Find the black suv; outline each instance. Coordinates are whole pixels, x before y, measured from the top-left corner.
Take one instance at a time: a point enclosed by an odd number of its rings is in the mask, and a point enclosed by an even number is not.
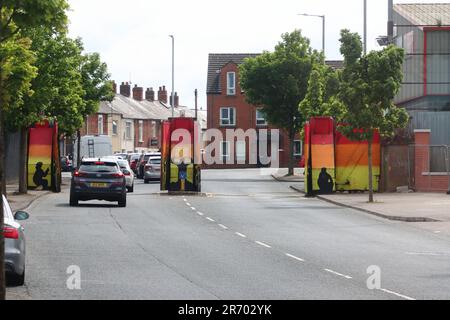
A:
[[[99,159],[83,159],[79,169],[74,172],[72,178],[70,194],[70,206],[78,206],[78,201],[98,200],[113,201],[117,201],[120,207],[126,207],[126,184],[125,177],[115,159]]]

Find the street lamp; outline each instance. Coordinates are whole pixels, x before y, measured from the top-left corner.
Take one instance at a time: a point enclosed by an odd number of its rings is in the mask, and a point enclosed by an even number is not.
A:
[[[322,18],[323,27],[322,38],[322,50],[325,56],[325,15],[316,15],[301,13],[297,15],[312,17],[317,17]]]
[[[172,118],[174,117],[174,90],[175,92],[174,83],[174,36],[172,35],[170,35],[168,36],[172,38],[172,85],[171,100]]]

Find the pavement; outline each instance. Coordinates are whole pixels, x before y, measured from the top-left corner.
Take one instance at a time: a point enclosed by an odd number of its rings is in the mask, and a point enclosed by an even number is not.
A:
[[[304,168],[295,168],[294,171],[294,175],[288,175],[288,169],[284,168],[279,168],[281,169],[274,169],[274,170],[271,174],[272,177],[276,180],[282,182],[304,182]]]
[[[177,196],[159,195],[159,183],[145,185],[138,179],[134,193],[128,195],[127,208],[119,208],[116,204],[96,201],[87,202],[76,208],[68,206],[69,194],[67,188],[58,194],[50,194],[35,200],[28,209],[32,217],[24,223],[27,239],[27,264],[26,285],[19,288],[7,288],[9,297],[25,299],[113,299],[198,300],[230,299],[234,300],[351,299],[401,300],[416,299],[450,299],[450,277],[447,269],[450,259],[449,236],[413,227],[408,223],[384,219],[314,198],[307,198],[290,188],[292,182],[279,182],[258,170],[203,170],[202,175],[202,190],[207,196],[202,197],[187,195]],[[367,284],[373,270],[379,270],[381,286],[370,290]],[[78,274],[81,284],[79,288],[69,286]]]

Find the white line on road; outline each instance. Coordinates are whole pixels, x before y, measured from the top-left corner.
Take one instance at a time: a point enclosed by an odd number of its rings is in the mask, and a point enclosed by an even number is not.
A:
[[[347,279],[352,279],[352,277],[350,276],[339,273],[330,269],[323,269],[326,271],[333,274],[343,277]]]
[[[198,211],[197,210],[197,214],[201,216],[205,216],[204,215],[202,212]]]
[[[196,208],[195,207],[191,207],[192,210],[195,211],[196,211]]]
[[[258,241],[255,241],[255,243],[256,243],[267,248],[271,248],[271,246],[262,242]]]
[[[182,200],[185,202],[187,202],[187,199],[185,198]]]
[[[247,236],[241,233],[237,232],[235,232],[235,234],[243,238],[247,238]]]
[[[206,217],[206,219],[212,222],[215,222],[215,220],[209,217]]]
[[[187,202],[186,203],[187,206],[191,206],[191,204]]]
[[[385,289],[381,288],[378,290],[380,290],[387,293],[392,294],[405,299],[408,300],[417,300],[415,299],[401,294]]]
[[[227,227],[226,226],[222,224],[218,224],[220,228],[221,226],[221,228],[226,230],[229,228]]]
[[[305,261],[304,259],[297,257],[288,253],[286,253],[286,257],[287,256],[296,260],[303,262]]]

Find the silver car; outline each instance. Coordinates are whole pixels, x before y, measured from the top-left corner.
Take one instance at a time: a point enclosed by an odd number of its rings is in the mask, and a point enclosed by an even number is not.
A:
[[[25,220],[29,218],[29,214],[23,211],[18,211],[13,215],[9,204],[6,198],[3,196],[3,204],[4,220],[3,233],[5,241],[5,271],[8,284],[19,286],[24,285],[25,275],[25,244],[24,229],[17,221]]]
[[[131,193],[134,192],[134,173],[130,167],[130,166],[127,160],[117,160],[117,162],[125,177],[127,190]]]
[[[159,156],[150,156],[145,166],[144,167],[144,183],[148,184],[151,180],[160,180],[161,170],[161,157]]]

